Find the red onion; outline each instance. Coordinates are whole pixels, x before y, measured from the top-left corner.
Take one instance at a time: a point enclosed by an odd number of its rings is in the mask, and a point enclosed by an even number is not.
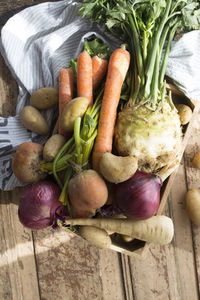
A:
[[[117,211],[123,214],[129,218],[134,218],[132,219],[140,220],[149,218],[154,215],[157,211],[159,206],[160,200],[160,190],[162,183],[161,178],[155,175],[137,171],[130,179],[124,182],[117,184],[114,189],[114,206]]]
[[[66,213],[62,204],[59,200],[60,191],[59,187],[55,183],[48,181],[40,181],[30,185],[26,187],[22,194],[18,210],[18,215],[21,223],[25,226],[33,230],[43,229],[49,226],[56,226],[56,218],[59,217],[62,219],[64,213]]]

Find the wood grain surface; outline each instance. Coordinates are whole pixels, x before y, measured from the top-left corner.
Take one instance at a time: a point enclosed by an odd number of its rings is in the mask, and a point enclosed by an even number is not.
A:
[[[197,114],[194,121],[191,135],[182,161],[173,184],[165,210],[165,214],[172,217],[175,228],[175,235],[172,243],[164,247],[152,245],[148,251],[145,259],[130,258],[126,255],[121,255],[113,251],[97,249],[78,237],[68,233],[63,230],[54,232],[50,229],[34,232],[23,227],[18,220],[17,211],[21,189],[16,189],[11,192],[0,192],[0,299],[5,300],[117,300],[196,300],[200,299],[200,229],[192,224],[189,220],[186,212],[184,199],[187,188],[200,188],[200,170],[194,169],[191,162],[195,153],[200,150],[200,114]],[[0,114],[6,117],[15,114],[15,110],[18,92],[17,85],[0,55]],[[0,28],[14,14],[22,9],[46,1],[10,0],[0,0]]]

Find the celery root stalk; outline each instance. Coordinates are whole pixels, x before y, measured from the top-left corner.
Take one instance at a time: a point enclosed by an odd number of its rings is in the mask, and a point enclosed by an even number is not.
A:
[[[79,9],[79,13],[84,17],[88,18],[99,24],[104,24],[107,31],[117,37],[121,37],[124,42],[128,44],[128,49],[131,54],[131,62],[128,77],[130,81],[128,92],[128,100],[123,107],[121,112],[119,113],[115,132],[115,144],[119,154],[123,156],[135,156],[138,160],[139,170],[153,173],[158,172],[160,168],[170,165],[180,157],[182,145],[182,135],[180,119],[176,109],[172,101],[171,94],[167,94],[165,79],[164,77],[172,42],[177,30],[184,32],[200,28],[199,16],[200,12],[200,2],[196,0],[193,1],[189,0],[180,1],[170,0],[137,0],[139,1],[127,0],[112,1],[108,0],[84,0]]]
[[[172,220],[168,217],[162,215],[158,216],[154,216],[148,219],[140,221],[135,221],[128,219],[101,218],[93,219],[95,218],[81,219],[70,219],[65,222],[65,224],[76,225],[82,225],[93,226],[109,231],[115,232],[121,234],[127,235],[138,239],[152,243],[163,245],[171,242],[174,234],[174,228]]]

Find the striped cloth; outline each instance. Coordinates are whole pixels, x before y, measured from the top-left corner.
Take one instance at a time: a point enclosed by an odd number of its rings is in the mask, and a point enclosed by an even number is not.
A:
[[[16,111],[16,116],[7,118],[0,117],[0,189],[7,190],[11,190],[18,186],[24,185],[14,176],[11,166],[12,155],[15,151],[17,146],[26,141],[32,141],[44,144],[48,136],[42,137],[28,130],[20,123],[19,114],[23,107],[29,104],[30,95],[36,90],[42,87],[52,86],[57,87],[59,70],[64,67],[69,65],[70,59],[78,56],[83,46],[84,40],[93,35],[101,39],[108,44],[112,50],[119,46],[119,42],[115,39],[107,34],[102,35],[101,30],[98,26],[87,20],[83,20],[77,16],[77,10],[80,2],[76,1],[65,0],[57,2],[47,2],[27,8],[10,18],[1,31],[0,49],[5,61],[17,82],[19,87],[19,93]],[[53,123],[53,121],[57,116],[57,109],[49,109],[42,113],[49,125]]]
[[[5,190],[11,190],[18,186],[24,185],[19,182],[12,172],[11,163],[13,154],[20,143],[27,141],[32,141],[44,144],[48,136],[42,137],[25,129],[19,119],[19,114],[23,107],[29,103],[30,95],[36,90],[42,87],[52,86],[57,87],[59,70],[69,64],[70,58],[77,57],[81,50],[85,39],[93,35],[102,39],[107,42],[112,50],[119,46],[119,41],[105,33],[103,35],[100,27],[87,20],[83,20],[77,16],[77,9],[81,1],[64,0],[57,2],[47,2],[27,8],[10,18],[1,31],[0,49],[5,61],[12,73],[19,86],[19,92],[16,112],[16,116],[7,118],[0,117],[0,189]],[[200,49],[200,36],[199,32],[185,34],[189,38],[183,46],[181,40],[174,45],[169,60],[167,74],[179,84],[185,93],[195,99],[200,100],[200,85],[194,79],[194,71],[199,80],[199,67],[197,72],[197,59],[200,66],[199,59],[200,54],[196,55],[196,49]],[[42,113],[46,119],[50,126],[57,117],[57,111],[54,107]],[[183,70],[188,71],[187,82]],[[193,34],[192,39],[189,34]],[[193,64],[191,68],[191,61]]]

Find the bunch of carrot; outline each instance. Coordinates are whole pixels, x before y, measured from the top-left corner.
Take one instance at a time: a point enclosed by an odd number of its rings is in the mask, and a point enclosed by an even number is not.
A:
[[[94,215],[96,210],[106,203],[108,195],[106,184],[99,174],[99,163],[103,153],[112,151],[112,147],[115,123],[117,114],[117,108],[119,103],[121,91],[129,66],[130,60],[130,56],[129,52],[122,48],[114,50],[108,62],[103,58],[96,56],[91,57],[85,49],[79,56],[77,62],[77,71],[76,75],[77,87],[77,96],[89,99],[88,108],[83,118],[77,117],[74,124],[74,135],[62,148],[54,160],[53,165],[53,171],[56,181],[62,186],[56,173],[56,168],[59,164],[59,160],[63,160],[70,150],[68,144],[72,142],[74,146],[70,155],[72,158],[72,162],[65,162],[67,170],[61,195],[60,200],[64,205],[69,204],[67,199],[69,193],[71,207],[72,217],[86,217]],[[73,98],[74,75],[72,68],[60,69],[59,80],[59,133],[66,136],[69,133],[64,132],[61,125],[61,119],[64,108]],[[92,162],[94,170],[83,171],[93,147],[94,146]],[[100,89],[93,105],[93,94],[95,95],[102,80],[106,73],[107,70],[105,87]],[[103,97],[101,102],[102,93]]]
[[[110,58],[109,63],[104,59],[96,55],[92,59],[90,56],[86,50],[85,50],[79,55],[77,65],[77,96],[89,98],[89,105],[92,105],[93,101],[93,90],[97,89],[101,82],[107,70],[107,66],[108,64],[108,69],[101,110],[97,136],[93,153],[93,168],[98,171],[99,169],[99,162],[103,153],[112,151],[112,143],[117,110],[120,98],[121,89],[129,67],[130,61],[130,53],[124,49],[120,48],[114,51]],[[65,134],[61,126],[61,118],[64,108],[73,97],[73,91],[74,75],[71,68],[60,69],[59,80],[59,128],[58,130],[60,134]]]
[[[99,86],[107,70],[107,66],[108,64],[107,60],[100,57],[96,55],[91,58],[91,57],[85,49],[78,57],[77,68],[77,97],[85,97],[89,99],[89,105],[92,105],[93,101],[93,90],[96,90]],[[63,111],[65,107],[73,97],[74,75],[72,68],[62,68],[59,73],[59,121],[58,130],[59,134],[62,134],[68,137],[68,135],[62,128],[61,123],[61,119]]]

